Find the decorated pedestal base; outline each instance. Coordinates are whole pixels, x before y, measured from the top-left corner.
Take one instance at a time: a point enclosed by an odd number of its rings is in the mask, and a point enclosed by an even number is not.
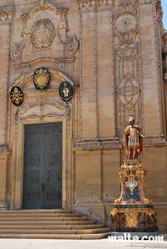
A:
[[[151,201],[145,197],[145,185],[147,169],[143,167],[138,159],[130,159],[128,160],[124,160],[124,163],[119,170],[119,174],[121,185],[121,194],[119,199],[115,200],[114,207],[111,212],[111,220],[112,228],[111,226],[113,232],[154,232],[158,231],[157,220],[156,211],[155,213],[154,207]]]

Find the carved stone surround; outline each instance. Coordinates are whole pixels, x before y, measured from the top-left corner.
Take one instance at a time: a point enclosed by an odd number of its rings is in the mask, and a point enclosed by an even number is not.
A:
[[[51,89],[47,89],[44,91],[36,91],[33,84],[32,79],[33,71],[23,74],[15,80],[8,90],[9,93],[14,84],[22,88],[25,94],[25,100],[22,105],[16,108],[14,105],[11,105],[10,112],[11,117],[10,118],[11,121],[9,125],[10,135],[10,144],[12,151],[10,158],[11,162],[11,168],[16,169],[16,173],[13,180],[16,182],[13,188],[13,193],[11,193],[11,199],[14,200],[12,208],[17,209],[22,208],[22,193],[23,179],[24,157],[24,126],[28,124],[38,124],[45,123],[62,122],[63,134],[63,141],[62,139],[63,146],[62,159],[63,157],[62,170],[62,207],[66,208],[68,203],[72,203],[71,197],[66,196],[66,189],[68,189],[69,180],[67,176],[67,171],[69,171],[71,166],[72,156],[72,148],[69,146],[71,137],[72,124],[71,113],[72,105],[69,103],[67,104],[61,101],[58,94],[58,87],[60,82],[66,80],[70,82],[74,87],[74,82],[70,78],[60,71],[53,68],[49,70],[52,76],[52,80],[51,84],[53,84]]]
[[[32,124],[50,123],[57,122],[62,122],[63,134],[63,138],[62,142],[63,146],[62,157],[62,196],[62,207],[65,208],[72,202],[67,195],[66,191],[69,187],[69,179],[67,176],[67,171],[69,171],[71,163],[71,149],[68,145],[70,141],[71,120],[63,116],[64,111],[61,107],[57,105],[56,101],[53,102],[56,104],[49,109],[52,110],[52,115],[48,116],[47,118],[43,116],[39,118],[34,116],[27,115],[37,110],[37,106],[29,106],[30,108],[23,113],[21,113],[21,109],[16,116],[17,119],[13,128],[14,135],[13,139],[15,147],[11,156],[11,167],[16,169],[15,175],[13,181],[15,181],[15,185],[12,193],[10,198],[13,202],[12,207],[8,208],[17,209],[21,209],[22,207],[23,180],[24,158],[24,126]],[[43,107],[43,111],[48,111],[48,106],[53,103],[49,103],[45,102],[45,105],[41,105],[41,110]],[[39,105],[41,104],[39,101]],[[62,117],[61,115],[62,112]]]
[[[30,39],[32,45],[34,49],[44,49],[50,47],[56,36],[64,47],[65,53],[69,55],[73,55],[77,51],[78,47],[78,42],[75,36],[68,37],[67,33],[68,29],[67,18],[66,16],[68,11],[67,8],[58,7],[46,1],[40,1],[30,12],[22,14],[21,16],[23,23],[23,28],[22,33],[23,41],[19,43],[16,43],[10,54],[12,60],[16,61],[20,61],[22,58],[22,54],[23,50]],[[46,12],[48,16],[46,19]]]

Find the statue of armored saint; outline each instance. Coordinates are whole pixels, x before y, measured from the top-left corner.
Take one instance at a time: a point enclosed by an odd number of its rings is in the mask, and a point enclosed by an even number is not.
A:
[[[130,115],[129,118],[129,125],[124,129],[123,144],[125,148],[125,153],[127,157],[127,159],[134,159],[138,158],[138,155],[142,153],[143,147],[143,139],[144,135],[142,135],[140,128],[136,125],[135,124],[135,119],[133,115]]]

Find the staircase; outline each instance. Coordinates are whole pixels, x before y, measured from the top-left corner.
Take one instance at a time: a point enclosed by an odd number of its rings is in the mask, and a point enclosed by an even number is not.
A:
[[[103,224],[98,224],[94,221],[90,221],[86,218],[72,213],[72,211],[66,210],[11,210],[7,211],[0,211],[0,238],[23,238],[46,239],[101,239],[107,237],[110,233],[110,228],[104,228]]]

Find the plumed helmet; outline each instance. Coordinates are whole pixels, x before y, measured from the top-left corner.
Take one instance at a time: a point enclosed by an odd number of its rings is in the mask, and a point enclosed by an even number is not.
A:
[[[133,115],[129,115],[129,121],[135,121],[135,119]]]

